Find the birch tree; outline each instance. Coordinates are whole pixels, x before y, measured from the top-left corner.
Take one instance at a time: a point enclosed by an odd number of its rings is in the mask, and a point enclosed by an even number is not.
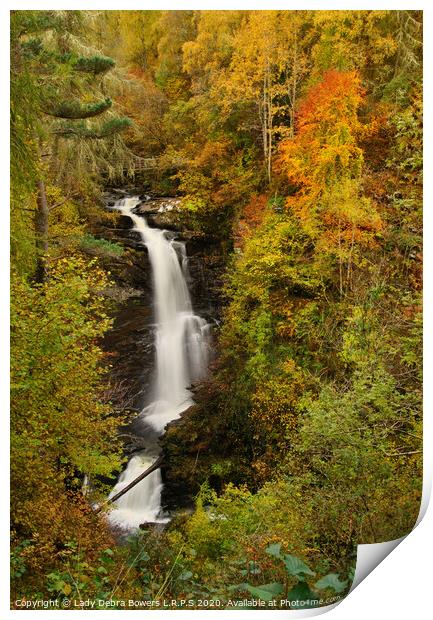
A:
[[[300,85],[306,73],[307,65],[303,49],[300,42],[301,12],[267,11],[251,11],[234,41],[234,53],[229,67],[220,80],[218,87],[225,95],[225,105],[229,108],[238,102],[248,100],[252,103],[256,111],[257,126],[260,130],[260,140],[262,147],[264,166],[269,183],[272,175],[272,161],[276,140],[282,135],[294,136],[295,113]]]

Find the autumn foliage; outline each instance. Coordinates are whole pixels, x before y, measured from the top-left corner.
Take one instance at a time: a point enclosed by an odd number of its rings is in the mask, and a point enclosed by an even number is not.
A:
[[[310,89],[298,112],[296,138],[283,141],[280,147],[279,167],[286,173],[290,181],[304,194],[308,194],[313,198],[317,198],[326,187],[344,177],[354,177],[359,176],[363,158],[361,150],[357,144],[357,137],[361,134],[362,127],[357,115],[363,96],[359,75],[355,72],[342,72],[330,70],[325,73],[321,82]]]
[[[286,200],[287,207],[298,217],[301,224],[314,240],[318,253],[334,254],[339,264],[339,281],[340,294],[350,281],[352,266],[358,246],[370,246],[374,244],[375,234],[381,231],[383,225],[380,217],[369,199],[360,195],[360,185],[364,156],[358,141],[367,129],[359,120],[359,113],[364,94],[358,72],[344,72],[329,70],[324,74],[323,79],[309,90],[299,110],[298,119],[298,131],[294,139],[283,141],[280,146],[280,153],[277,165],[278,169],[285,174],[292,187],[292,192]]]

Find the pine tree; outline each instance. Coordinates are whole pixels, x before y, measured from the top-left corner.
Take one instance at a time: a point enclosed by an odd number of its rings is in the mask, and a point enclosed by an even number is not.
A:
[[[34,221],[37,261],[35,280],[40,282],[46,278],[46,256],[48,249],[48,232],[49,210],[46,193],[44,167],[40,162],[48,156],[49,161],[58,164],[58,141],[63,138],[75,142],[68,147],[69,152],[77,152],[77,143],[84,140],[96,146],[90,146],[90,152],[97,150],[96,141],[111,139],[131,125],[130,119],[113,116],[104,122],[95,124],[92,120],[104,116],[113,106],[112,98],[104,96],[103,76],[115,66],[114,59],[98,54],[83,56],[75,53],[72,35],[79,36],[83,18],[76,11],[17,11],[12,16],[12,65],[14,74],[12,82],[22,83],[32,95],[37,90],[36,106],[31,118],[24,119],[24,123],[33,128],[34,158],[40,161],[34,185],[38,188]],[[19,126],[23,121],[19,114],[12,114],[13,135],[20,135]],[[26,141],[23,137],[17,147],[22,149]]]

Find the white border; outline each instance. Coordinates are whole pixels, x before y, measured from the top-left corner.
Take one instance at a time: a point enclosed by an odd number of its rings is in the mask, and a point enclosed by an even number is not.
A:
[[[368,578],[333,610],[330,617],[336,619],[365,620],[366,614],[381,618],[414,618],[421,620],[431,616],[430,590],[431,556],[427,551],[428,543],[432,548],[433,510],[430,506],[421,524],[400,544],[398,551],[374,569],[374,578]],[[424,9],[426,82],[424,95],[425,107],[425,169],[432,173],[425,175],[424,197],[430,198],[433,194],[433,174],[431,147],[433,143],[432,114],[433,105],[431,72],[433,64],[432,44],[433,24],[433,8],[427,0],[420,0],[412,5],[406,1],[385,2],[381,0],[359,2],[347,1],[313,2],[309,1],[231,2],[224,0],[217,2],[162,2],[158,4],[133,0],[121,9],[215,9],[222,10],[245,9],[304,9],[321,10],[338,9],[342,10],[371,9]],[[9,240],[9,177],[8,172],[9,150],[9,89],[1,88],[0,135],[4,137],[1,153],[1,169],[5,171],[3,189],[4,202],[0,230],[0,274],[2,290],[0,301],[1,354],[0,359],[0,392],[2,419],[4,430],[2,434],[3,449],[0,453],[3,480],[7,480],[9,471],[8,422],[8,366],[9,352],[8,339],[9,307],[8,300]],[[431,319],[433,312],[432,254],[433,246],[431,209],[426,199],[424,212],[425,226],[425,308],[424,365],[425,369],[424,464],[424,492],[421,513],[426,511],[431,488],[433,465],[433,420],[432,416],[433,390],[432,372],[433,338]],[[0,58],[4,84],[8,82],[9,9],[118,9],[120,5],[109,0],[88,2],[78,1],[74,3],[52,1],[47,4],[36,2],[9,2],[9,7],[0,9],[2,32],[0,38],[1,53]],[[361,545],[357,569],[368,572],[389,553],[392,542],[379,545]],[[9,527],[8,519],[9,505],[4,483],[1,489],[1,498],[4,503],[0,519],[1,539],[4,543],[1,563],[3,576],[10,574],[8,553]],[[8,619],[24,612],[9,610],[8,582],[4,576],[1,582],[0,608]],[[212,611],[193,611],[194,618],[203,613],[205,617],[235,614],[236,619],[250,618],[250,612]],[[292,618],[319,615],[316,610],[302,612],[292,611],[274,611],[281,617],[285,615]],[[145,618],[161,620],[178,612],[173,611],[148,611]],[[270,618],[270,611],[252,611],[253,617]],[[50,611],[55,616],[60,612]],[[329,608],[322,608],[321,614]]]

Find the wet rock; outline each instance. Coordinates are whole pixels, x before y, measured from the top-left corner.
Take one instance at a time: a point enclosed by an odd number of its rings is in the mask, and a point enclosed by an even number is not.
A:
[[[148,225],[153,228],[167,229],[175,231],[182,231],[182,224],[179,219],[178,212],[167,212],[159,213],[159,212],[155,214],[148,214],[147,219]]]
[[[139,203],[135,209],[136,212],[144,214],[151,213],[163,213],[170,212],[178,210],[181,200],[180,198],[168,197],[154,197],[146,195],[144,200]]]
[[[145,522],[141,524],[140,523],[139,528],[142,530],[152,530],[152,532],[161,533],[163,532],[166,527],[166,523],[152,522]]]
[[[177,231],[181,231],[184,226],[181,221],[179,207],[181,200],[180,198],[166,197],[153,197],[147,196],[146,199],[140,202],[135,209],[136,213],[146,216],[148,224],[152,227]]]
[[[137,206],[135,210],[138,214],[148,215],[149,214],[157,214],[158,212],[158,206],[156,206],[151,202],[142,202],[137,205]]]
[[[114,284],[105,288],[103,292],[104,297],[111,299],[116,302],[121,303],[126,302],[130,298],[135,298],[140,297],[144,294],[142,290],[131,287],[125,284],[124,286],[119,286]]]
[[[119,437],[125,442],[124,446],[124,450],[127,455],[130,456],[136,452],[139,452],[145,449],[147,446],[146,440],[142,437],[125,431],[119,434]]]
[[[132,297],[117,306],[114,313],[114,323],[112,329],[106,333],[103,342],[103,349],[109,353],[111,366],[110,378],[117,387],[113,400],[115,406],[120,409],[124,408],[141,410],[146,394],[146,386],[150,384],[154,366],[154,350],[153,345],[154,335],[153,316],[151,291],[142,290],[142,297]],[[140,436],[139,432],[122,430],[122,432]]]
[[[164,459],[161,471],[163,486],[161,501],[162,507],[170,511],[178,509],[188,508],[194,505],[194,498],[198,493],[202,480],[197,468],[199,454],[199,434],[191,422],[195,404],[183,413],[180,419],[173,421],[166,427],[164,435],[160,438]],[[189,441],[185,441],[185,434],[189,434]]]
[[[116,225],[117,229],[122,230],[130,230],[131,228],[131,219],[126,216],[122,214],[119,214],[116,221]]]

